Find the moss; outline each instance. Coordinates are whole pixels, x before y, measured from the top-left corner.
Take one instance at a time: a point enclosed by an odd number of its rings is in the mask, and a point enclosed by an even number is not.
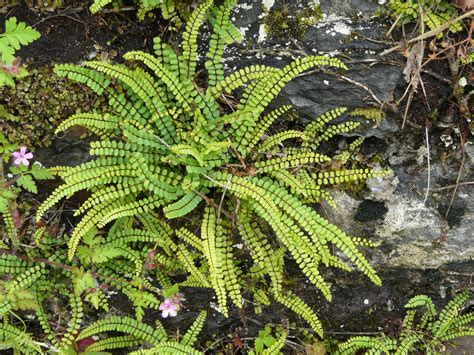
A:
[[[281,8],[270,10],[264,21],[265,29],[267,33],[270,37],[275,37],[283,39],[291,39],[302,40],[304,37],[308,28],[314,25],[324,18],[319,5],[308,7],[302,10],[294,12],[292,11],[290,6],[285,5]]]
[[[18,81],[15,88],[3,87],[0,104],[4,107],[0,112],[0,128],[10,141],[33,148],[45,147],[50,145],[54,135],[54,130],[62,120],[79,111],[87,111],[100,107],[103,99],[99,98],[86,87],[80,86],[69,80],[57,77],[48,66],[30,70],[30,75]]]

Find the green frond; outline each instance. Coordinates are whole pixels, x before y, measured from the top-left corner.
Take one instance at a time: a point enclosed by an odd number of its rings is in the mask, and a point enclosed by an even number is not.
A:
[[[281,349],[284,347],[288,334],[287,330],[283,330],[279,336],[273,344],[269,347],[263,350],[262,355],[268,355],[281,354]]]
[[[362,108],[357,108],[348,113],[351,116],[362,116],[369,120],[376,121],[374,122],[379,122],[385,118],[385,112],[379,107],[360,107]]]
[[[97,321],[93,323],[81,331],[76,340],[81,340],[100,333],[112,331],[117,332],[125,333],[147,342],[153,345],[158,345],[167,339],[166,333],[159,329],[154,330],[151,326],[128,317],[113,316],[111,317]]]
[[[459,315],[459,308],[468,300],[471,295],[469,291],[465,290],[460,293],[444,307],[440,314],[437,321],[433,323],[431,329],[435,337],[441,337],[445,335],[447,331],[451,328],[452,324]]]
[[[202,242],[200,241],[198,237],[184,227],[181,227],[181,228],[175,231],[176,235],[177,236],[186,243],[196,249],[202,252],[203,250]]]
[[[337,59],[324,56],[306,56],[308,57],[298,58],[257,86],[254,91],[243,96],[241,103],[247,107],[251,107],[259,111],[265,108],[276,96],[287,83],[303,72],[313,67],[326,66],[343,69],[347,69],[344,63]]]
[[[30,334],[24,331],[5,323],[0,322],[0,342],[1,344],[0,349],[14,349],[19,353],[21,352],[25,354],[42,354],[43,352],[39,346],[33,340]]]
[[[360,350],[366,349],[367,350],[375,350],[380,353],[391,354],[390,350],[395,349],[396,347],[396,341],[385,338],[379,339],[366,336],[358,336],[351,338],[345,342],[339,345],[338,349],[338,353],[342,355],[349,355],[356,354]]]
[[[279,294],[282,289],[282,277],[283,279],[282,271],[277,261],[273,256],[274,252],[268,242],[267,238],[260,229],[257,223],[251,223],[251,212],[249,209],[242,207],[239,216],[239,226],[244,242],[248,244],[253,258],[256,264],[261,265],[267,272],[271,279],[272,291],[275,294]]]
[[[171,204],[166,206],[163,210],[167,218],[172,219],[184,216],[188,214],[192,211],[201,203],[203,199],[202,199],[201,195],[194,192],[189,192],[177,201]]]
[[[183,264],[188,272],[193,276],[195,280],[199,282],[202,287],[210,287],[209,283],[205,276],[199,270],[196,266],[192,257],[190,253],[182,243],[177,245],[178,250],[176,251],[176,255]]]
[[[323,171],[316,174],[313,177],[316,182],[319,186],[331,185],[335,185],[344,183],[349,182],[364,181],[370,178],[377,177],[382,177],[387,175],[391,171],[387,170],[381,170],[379,171],[367,168],[365,169],[337,170],[331,171]]]
[[[323,337],[323,328],[321,323],[319,319],[316,315],[306,303],[300,298],[294,294],[289,291],[286,294],[284,293],[280,295],[274,295],[275,300],[291,310],[306,320],[320,337]]]
[[[93,70],[70,64],[59,64],[54,66],[54,73],[61,77],[66,77],[69,79],[86,85],[99,95],[101,95],[104,93],[111,83],[112,82],[100,73]]]
[[[83,307],[82,301],[80,297],[73,294],[70,296],[70,300],[69,304],[71,308],[71,317],[68,323],[67,329],[65,333],[62,337],[60,343],[64,347],[71,344],[74,340],[79,329],[84,316]]]
[[[91,209],[82,219],[76,227],[73,232],[68,243],[69,248],[68,255],[68,259],[72,261],[78,245],[81,239],[89,230],[95,226],[102,227],[114,220],[125,217],[145,213],[155,207],[160,207],[164,201],[158,196],[152,196],[150,197],[126,203],[119,201],[112,202],[107,208],[99,210]]]
[[[276,73],[278,69],[272,67],[268,67],[263,65],[251,65],[251,66],[242,68],[230,74],[226,77],[220,81],[215,84],[215,86],[209,87],[208,90],[209,95],[216,97],[222,94],[227,93],[227,94],[253,80],[261,79]]]
[[[154,80],[150,75],[139,69],[131,70],[123,66],[115,65],[97,61],[85,62],[86,66],[104,73],[123,82],[137,95],[139,99],[143,101],[150,113],[152,113],[153,120],[157,126],[164,140],[169,143],[175,142],[176,134],[176,130],[170,117],[164,114],[166,110],[156,86]]]
[[[287,130],[274,135],[269,137],[262,142],[258,147],[258,151],[263,153],[268,151],[274,146],[286,140],[298,138],[304,141],[308,139],[303,132],[299,131],[291,130]]]
[[[164,342],[158,345],[151,349],[147,350],[141,350],[130,353],[130,355],[149,355],[153,354],[168,355],[202,355],[203,353],[198,351],[192,347],[174,342],[168,341],[169,342]]]
[[[196,319],[191,326],[186,332],[180,342],[180,344],[187,346],[192,346],[197,340],[198,335],[201,331],[207,316],[207,312],[205,311],[201,311]]]
[[[210,277],[210,282],[216,294],[219,311],[226,317],[228,317],[227,301],[226,282],[223,274],[225,266],[223,262],[223,257],[221,249],[222,241],[223,236],[216,233],[218,226],[217,218],[215,212],[210,208],[206,206],[204,213],[201,229],[201,235],[203,248],[203,252],[209,265]]]
[[[205,66],[208,71],[208,90],[224,79],[224,75],[223,66],[221,60],[225,45],[241,40],[240,32],[237,39],[228,30],[232,25],[229,18],[230,13],[236,2],[236,0],[226,0],[223,5],[212,10],[213,15],[210,21],[213,27],[213,32],[211,36],[209,49],[206,55],[206,59]]]
[[[94,14],[98,12],[103,9],[106,5],[110,4],[113,0],[94,0],[89,9],[92,14]]]
[[[317,163],[321,163],[331,161],[329,157],[318,153],[306,152],[297,153],[290,155],[268,159],[267,160],[259,161],[255,163],[255,167],[257,168],[259,173],[263,173],[275,170],[276,169],[286,169],[303,166],[310,164]]]
[[[0,275],[4,275],[6,274],[13,275],[17,275],[22,273],[34,266],[33,264],[23,260],[13,255],[6,254],[2,254],[0,257]]]
[[[56,129],[55,134],[65,131],[74,126],[82,126],[87,128],[104,140],[106,138],[112,133],[118,134],[119,130],[119,125],[122,121],[120,117],[106,113],[107,114],[95,113],[80,113],[70,117],[61,123]]]
[[[324,131],[325,125],[331,121],[336,119],[343,115],[347,111],[347,107],[340,107],[333,109],[326,112],[321,115],[315,120],[308,124],[305,129],[304,132],[308,139],[302,146],[309,146],[313,139],[315,139],[318,135]]]
[[[185,30],[182,37],[182,53],[179,58],[182,63],[180,75],[181,78],[186,78],[192,81],[194,78],[196,66],[197,65],[198,47],[197,38],[199,29],[203,22],[206,14],[213,4],[213,0],[204,0],[192,14],[190,18],[187,22]]]
[[[343,123],[326,127],[324,131],[312,140],[310,145],[314,148],[318,147],[321,143],[327,141],[338,134],[350,132],[360,126],[359,122],[348,121]]]
[[[111,350],[132,347],[139,346],[143,344],[143,340],[139,339],[132,335],[130,336],[120,336],[110,337],[96,341],[96,342],[88,346],[85,350],[85,352],[101,352],[105,350]]]

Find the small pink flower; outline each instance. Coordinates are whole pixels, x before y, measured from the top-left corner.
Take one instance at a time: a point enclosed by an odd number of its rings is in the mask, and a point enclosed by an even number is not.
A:
[[[167,318],[169,316],[173,317],[177,316],[178,307],[180,307],[178,305],[174,303],[168,298],[166,298],[164,302],[161,304],[159,308],[162,312],[162,316],[163,318]]]
[[[14,162],[14,164],[18,166],[18,165],[22,164],[26,166],[30,165],[28,160],[33,158],[33,154],[31,152],[27,152],[27,148],[22,146],[18,152],[13,152],[12,154],[15,159]]]

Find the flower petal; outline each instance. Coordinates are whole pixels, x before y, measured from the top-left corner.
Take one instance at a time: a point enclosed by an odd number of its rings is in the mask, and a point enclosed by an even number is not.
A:
[[[20,154],[24,155],[26,153],[27,149],[27,148],[23,146],[23,147],[20,148]]]
[[[177,309],[175,308],[171,308],[170,310],[169,308],[169,312],[168,310],[170,316],[172,317],[176,317],[177,315]]]
[[[25,154],[24,157],[24,158],[28,159],[32,159],[33,158],[33,154],[30,152],[29,152]]]
[[[20,159],[23,165],[24,164],[25,166],[29,166],[29,161],[25,158],[24,157],[20,158]]]
[[[14,158],[18,158],[22,156],[20,152],[13,152],[12,155]]]

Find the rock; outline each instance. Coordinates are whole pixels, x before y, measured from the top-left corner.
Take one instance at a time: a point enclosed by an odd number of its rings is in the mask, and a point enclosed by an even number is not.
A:
[[[314,119],[325,111],[341,106],[352,108],[375,105],[374,95],[380,102],[390,102],[402,75],[400,67],[382,63],[375,63],[376,53],[384,48],[382,43],[387,27],[374,17],[378,6],[372,2],[360,0],[346,1],[320,1],[320,7],[324,18],[312,26],[308,26],[304,36],[300,41],[293,38],[275,38],[262,35],[261,31],[265,30],[264,21],[268,13],[262,15],[262,5],[258,2],[240,0],[234,15],[236,26],[240,28],[245,38],[242,45],[232,47],[225,51],[224,57],[227,69],[231,70],[258,62],[275,66],[282,67],[292,58],[308,54],[324,54],[342,57],[350,68],[344,75],[348,80],[343,80],[339,77],[318,72],[304,75],[290,82],[283,90],[273,104],[278,105],[291,103],[305,119]],[[390,117],[379,126],[369,130],[361,130],[360,134],[374,135],[381,137],[398,129],[393,117]],[[291,7],[295,13],[313,5],[314,1],[304,0]],[[271,9],[281,8],[281,1],[276,1]]]

